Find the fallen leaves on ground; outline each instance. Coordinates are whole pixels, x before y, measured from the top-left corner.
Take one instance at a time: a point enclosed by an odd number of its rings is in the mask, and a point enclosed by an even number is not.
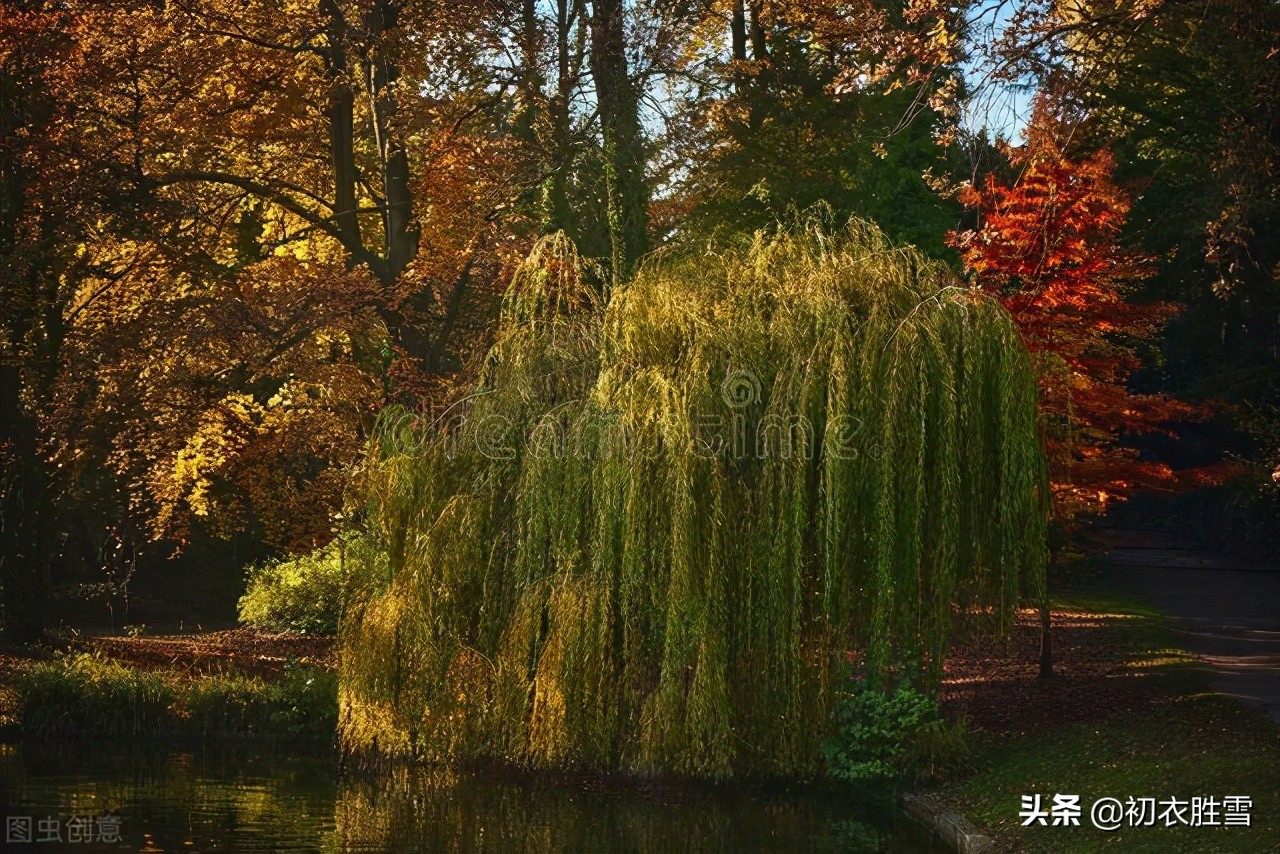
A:
[[[330,670],[334,669],[333,640],[330,636],[263,632],[246,628],[236,628],[221,631],[157,636],[107,636],[85,637],[71,644],[76,651],[97,653],[135,667],[151,670],[183,671],[193,674],[232,671],[267,677],[279,674],[291,663]]]
[[[1168,691],[1155,676],[1160,662],[1186,660],[1185,655],[1176,651],[1158,652],[1134,641],[1135,615],[1059,609],[1051,612],[1054,675],[1047,679],[1039,679],[1040,624],[1038,611],[1028,609],[1019,612],[1009,640],[975,639],[954,647],[945,667],[942,694],[943,709],[950,719],[967,718],[971,730],[998,733],[1021,733],[1051,730],[1069,724],[1104,720],[1161,699]]]

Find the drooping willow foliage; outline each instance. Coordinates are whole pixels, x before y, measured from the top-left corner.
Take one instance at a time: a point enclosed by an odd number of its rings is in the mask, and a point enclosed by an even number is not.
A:
[[[1043,460],[1036,432],[1035,383],[1016,331],[1002,308],[910,249],[892,248],[874,227],[857,221],[833,232],[813,225],[769,233],[716,253],[658,257],[606,301],[583,282],[574,247],[562,237],[544,238],[514,277],[479,388],[446,417],[429,424],[402,411],[385,414],[366,470],[365,554],[341,631],[341,736],[346,746],[451,761],[500,760],[535,766],[572,766],[708,776],[809,774],[820,770],[818,745],[830,727],[837,676],[853,656],[873,679],[910,670],[936,680],[956,618],[1006,629],[1017,601],[1042,585],[1046,507]]]

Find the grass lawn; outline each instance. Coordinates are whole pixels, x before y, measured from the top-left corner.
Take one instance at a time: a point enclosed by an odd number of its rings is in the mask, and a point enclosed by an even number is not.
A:
[[[1207,691],[1205,670],[1173,643],[1158,612],[1117,597],[1079,596],[1055,600],[1054,614],[1068,629],[1066,648],[1056,686],[1039,688],[1022,673],[1019,695],[991,685],[992,703],[1008,697],[1037,703],[1032,728],[1021,732],[997,725],[975,731],[974,772],[943,787],[938,793],[953,807],[990,832],[1007,850],[1058,852],[1121,850],[1159,852],[1280,852],[1280,728],[1261,712]],[[1150,827],[1123,827],[1110,833],[1098,829],[1090,821],[1089,809],[1098,798],[1154,798],[1158,801],[1243,795],[1252,798],[1251,827],[1167,826],[1163,820]],[[1046,810],[1056,794],[1078,795],[1083,809],[1080,827],[1021,826],[1021,796],[1040,794]],[[1082,625],[1101,634],[1109,660],[1102,664],[1073,660],[1092,649]],[[968,703],[980,709],[985,687],[978,685]],[[1089,692],[1106,694],[1102,704]],[[1191,821],[1190,806],[1182,814]],[[1157,803],[1157,816],[1166,809]]]

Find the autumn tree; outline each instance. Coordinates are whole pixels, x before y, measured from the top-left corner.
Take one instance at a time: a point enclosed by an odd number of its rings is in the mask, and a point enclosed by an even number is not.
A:
[[[950,235],[979,287],[1000,297],[1019,329],[1035,363],[1040,383],[1040,422],[1048,459],[1055,521],[1066,527],[1081,513],[1104,513],[1109,501],[1129,495],[1136,487],[1167,487],[1181,477],[1164,464],[1140,459],[1139,450],[1123,440],[1132,435],[1166,430],[1170,422],[1199,416],[1198,408],[1161,394],[1139,394],[1130,389],[1130,377],[1141,367],[1143,353],[1177,309],[1169,303],[1136,301],[1135,288],[1154,273],[1153,259],[1123,247],[1119,241],[1131,204],[1129,195],[1113,181],[1114,161],[1107,151],[1077,154],[1065,150],[1064,129],[1048,97],[1040,96],[1024,147],[1009,152],[1020,173],[1016,182],[1007,186],[993,177],[963,193],[962,200],[980,213],[979,229]],[[1042,604],[1042,676],[1052,672],[1047,606]]]
[[[1129,194],[1113,181],[1114,161],[1110,153],[1069,154],[1057,136],[1064,128],[1052,117],[1048,100],[1041,98],[1024,147],[1009,152],[1021,173],[1016,183],[1006,186],[993,177],[963,193],[963,201],[980,212],[980,228],[951,235],[980,287],[1000,295],[1037,362],[1041,388],[1041,417],[1051,469],[1056,516],[1064,521],[1080,513],[1105,511],[1108,501],[1129,495],[1136,487],[1166,485],[1174,475],[1166,465],[1141,461],[1137,450],[1121,441],[1127,435],[1166,430],[1168,423],[1197,416],[1198,408],[1162,394],[1138,394],[1128,387],[1132,374],[1142,366],[1142,355],[1178,308],[1170,303],[1135,300],[1135,289],[1155,272],[1154,259],[1121,246],[1120,237],[1132,203]]]
[[[82,194],[87,185],[69,175],[59,194],[72,205],[58,205],[49,177],[50,148],[47,133],[55,105],[42,80],[46,62],[59,56],[66,46],[40,10],[6,9],[0,20],[0,282],[4,283],[0,295],[0,528],[0,630],[6,639],[29,640],[37,634],[45,612],[49,570],[57,555],[56,528],[48,511],[53,503],[52,471],[39,452],[40,436],[35,407],[44,402],[57,371],[65,328],[58,279],[67,261],[58,234],[76,233],[80,220],[68,214],[93,207]]]
[[[440,11],[397,3],[290,4],[284,9],[210,1],[134,6],[104,3],[5,3],[0,13],[0,170],[5,180],[0,259],[4,275],[4,598],[8,613],[40,622],[37,595],[48,588],[48,567],[94,566],[145,550],[148,539],[181,544],[197,529],[223,537],[243,532],[275,549],[306,549],[327,538],[367,426],[386,399],[423,400],[439,391],[433,378],[458,369],[495,307],[504,265],[526,237],[511,199],[522,193],[518,146],[501,129],[508,109],[491,84],[505,75],[495,58],[506,19],[474,6]],[[411,34],[430,49],[406,50]]]
[[[1163,256],[1159,285],[1187,308],[1166,333],[1167,387],[1186,397],[1218,397],[1233,405],[1235,427],[1250,434],[1245,443],[1223,424],[1212,439],[1230,445],[1248,465],[1223,501],[1227,524],[1218,528],[1223,546],[1280,554],[1280,479],[1273,477],[1280,454],[1280,267],[1280,5],[1229,0],[1195,3],[1165,1],[1123,33],[1107,33],[1070,41],[1077,99],[1096,117],[1087,131],[1092,142],[1114,150],[1127,178],[1143,182],[1144,192],[1132,211],[1129,230],[1147,251]]]
[[[1273,478],[1280,395],[1280,129],[1280,5],[1242,0],[1148,0],[1138,3],[1092,2],[1002,2],[975,5],[968,15],[975,66],[992,91],[1009,84],[1043,86],[1049,82],[1059,98],[1090,118],[1075,133],[1079,144],[1113,151],[1121,178],[1143,188],[1128,218],[1127,238],[1161,261],[1153,285],[1186,308],[1166,331],[1164,388],[1187,398],[1219,397],[1235,406],[1237,426],[1253,434],[1256,446],[1252,453],[1222,424],[1212,441],[1237,447],[1242,456],[1256,459],[1249,496],[1267,493],[1257,510],[1261,517],[1243,522],[1239,530],[1280,530],[1280,493]],[[1230,519],[1253,514],[1251,500],[1231,502]],[[1280,541],[1274,534],[1261,544],[1274,552]],[[1239,546],[1239,540],[1227,536],[1223,545]]]
[[[422,4],[400,0],[314,0],[271,4],[189,0],[160,4],[6,1],[0,31],[3,107],[5,361],[6,459],[23,457],[5,493],[6,519],[41,518],[22,538],[64,527],[56,520],[109,497],[90,517],[105,529],[128,523],[133,537],[179,545],[198,533],[243,534],[279,550],[306,549],[325,539],[374,413],[391,400],[425,409],[440,405],[487,337],[510,266],[538,233],[565,228],[590,254],[610,259],[617,277],[626,276],[649,246],[649,144],[640,101],[682,44],[685,11],[602,2]],[[32,550],[15,544],[4,566],[20,574]]]

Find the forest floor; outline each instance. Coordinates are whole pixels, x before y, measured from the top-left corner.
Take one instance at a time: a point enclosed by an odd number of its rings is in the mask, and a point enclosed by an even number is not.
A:
[[[1125,637],[1134,630],[1134,615],[1074,607],[1068,600],[1055,606],[1052,617],[1058,675],[1047,683],[1036,679],[1039,637],[1038,616],[1034,611],[1019,612],[1010,641],[975,641],[955,649],[947,664],[943,696],[944,708],[949,718],[965,718],[973,732],[1036,732],[1066,723],[1102,720],[1149,703],[1160,691],[1146,663],[1134,659]],[[331,670],[334,666],[333,638],[235,628],[219,631],[153,635],[65,634],[48,647],[0,648],[0,724],[16,722],[18,698],[12,687],[18,673],[58,652],[93,654],[137,669],[172,672],[194,676],[232,672],[271,678],[291,663]]]

